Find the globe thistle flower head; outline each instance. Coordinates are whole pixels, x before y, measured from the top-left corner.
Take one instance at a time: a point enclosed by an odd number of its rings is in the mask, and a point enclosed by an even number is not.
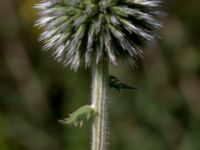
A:
[[[98,63],[102,56],[107,56],[110,61],[113,65],[117,65],[119,60],[126,60],[129,62],[134,62],[137,58],[142,56],[142,51],[140,50],[147,42],[152,41],[155,37],[155,31],[161,27],[161,25],[157,18],[161,14],[159,10],[161,4],[161,0],[41,0],[40,4],[35,6],[39,11],[40,17],[36,22],[36,26],[40,27],[44,30],[39,39],[45,42],[44,49],[51,49],[55,52],[53,54],[57,60],[62,62],[66,65],[70,65],[72,69],[77,70],[83,60],[86,66],[90,67],[93,62]]]

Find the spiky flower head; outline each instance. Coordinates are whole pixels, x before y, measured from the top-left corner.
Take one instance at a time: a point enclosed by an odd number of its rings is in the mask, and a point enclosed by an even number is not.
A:
[[[55,58],[59,61],[63,62],[66,65],[70,65],[72,69],[77,69],[82,61],[84,61],[86,66],[91,66],[92,63],[98,63],[102,56],[107,56],[113,65],[117,65],[119,60],[126,60],[133,63],[138,57],[141,57],[142,52],[140,49],[146,43],[154,39],[155,35],[155,30],[161,27],[160,22],[156,19],[160,14],[159,10],[161,2],[160,0],[41,0],[40,4],[36,5],[40,12],[40,17],[36,22],[36,26],[42,27],[44,31],[39,38],[45,42],[44,49],[53,49]]]

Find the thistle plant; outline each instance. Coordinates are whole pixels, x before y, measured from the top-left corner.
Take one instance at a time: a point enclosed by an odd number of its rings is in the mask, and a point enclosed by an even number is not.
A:
[[[107,113],[107,96],[108,86],[113,87],[118,90],[123,89],[136,89],[121,82],[115,76],[109,76],[109,71],[108,67],[109,63],[115,66],[121,61],[127,62],[134,65],[136,60],[142,57],[142,48],[148,43],[155,39],[157,30],[162,26],[158,18],[162,14],[160,10],[161,0],[41,0],[41,2],[35,6],[39,11],[40,17],[36,22],[36,26],[43,28],[43,32],[38,40],[44,41],[43,49],[47,50],[51,49],[56,60],[63,63],[65,66],[69,66],[76,71],[82,64],[86,67],[91,68],[92,72],[92,89],[91,104],[82,107],[70,115],[68,119],[61,120],[62,123],[78,126],[82,126],[84,120],[92,118],[93,122],[92,127],[92,150],[107,150],[107,136],[108,130],[106,121]]]

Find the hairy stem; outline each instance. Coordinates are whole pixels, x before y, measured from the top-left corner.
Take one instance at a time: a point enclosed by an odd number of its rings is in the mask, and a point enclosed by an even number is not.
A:
[[[92,150],[106,150],[107,132],[106,115],[107,117],[106,105],[106,101],[107,97],[106,96],[107,92],[108,80],[108,63],[106,58],[103,58],[98,64],[94,64],[92,70],[93,77],[92,80],[92,105],[97,113],[93,121],[92,132]]]

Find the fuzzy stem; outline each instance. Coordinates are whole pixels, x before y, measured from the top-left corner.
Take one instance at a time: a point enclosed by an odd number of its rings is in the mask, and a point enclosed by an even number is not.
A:
[[[93,121],[92,132],[92,150],[106,150],[107,132],[106,115],[107,117],[106,105],[106,101],[107,97],[106,96],[107,92],[108,80],[108,62],[106,58],[103,58],[98,64],[94,64],[92,70],[93,77],[92,80],[92,105],[97,113]]]

